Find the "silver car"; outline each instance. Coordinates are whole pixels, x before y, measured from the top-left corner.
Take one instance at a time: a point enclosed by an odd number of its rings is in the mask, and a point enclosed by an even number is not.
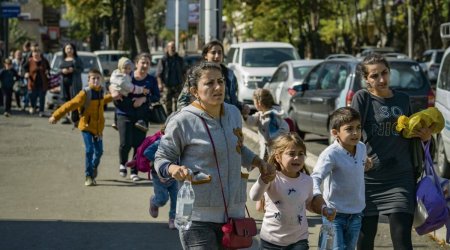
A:
[[[288,112],[290,99],[296,92],[294,89],[294,87],[302,84],[303,80],[309,71],[316,65],[323,60],[289,60],[291,61],[286,61],[280,64],[273,75],[270,81],[265,84],[264,88],[269,89],[271,93],[274,98],[275,104],[280,105],[283,111],[287,114]]]
[[[444,50],[442,49],[431,49],[425,51],[419,61],[420,65],[430,81],[434,84],[436,82],[439,71],[440,65],[444,54]]]

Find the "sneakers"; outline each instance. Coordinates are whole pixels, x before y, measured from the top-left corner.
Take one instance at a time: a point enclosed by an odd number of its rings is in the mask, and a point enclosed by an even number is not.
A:
[[[169,219],[168,225],[169,229],[174,230],[172,229],[176,229],[174,222],[174,219]]]
[[[94,179],[90,176],[86,176],[85,182],[85,186],[95,186],[96,182],[95,183],[95,179]]]
[[[153,200],[154,196],[153,194],[150,198],[150,204],[149,213],[153,218],[157,218],[159,213],[159,207],[155,206],[152,202],[152,198]]]
[[[148,131],[148,127],[147,126],[143,120],[140,120],[135,123],[135,127],[139,129],[144,132],[147,132]]]
[[[35,112],[34,108],[30,107],[29,110],[29,114],[32,115],[35,113]]]
[[[118,131],[118,127],[117,127],[116,123],[114,123],[110,126],[113,128],[117,131]]]
[[[126,177],[127,175],[127,170],[125,166],[121,164],[119,168],[119,173],[121,177]]]
[[[96,168],[94,168],[93,171],[93,175],[94,181],[97,176],[98,174],[98,169]]]
[[[8,112],[4,112],[4,116],[6,117],[10,117],[10,113]]]
[[[136,174],[131,174],[130,177],[130,179],[134,182],[140,181],[141,180],[139,176]]]

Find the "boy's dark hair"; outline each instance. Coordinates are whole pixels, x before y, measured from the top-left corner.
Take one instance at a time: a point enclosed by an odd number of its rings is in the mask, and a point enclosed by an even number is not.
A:
[[[342,126],[356,120],[360,121],[361,119],[359,112],[354,109],[350,107],[341,107],[336,110],[331,114],[330,119],[330,128],[333,129],[339,130]]]
[[[97,74],[102,75],[100,71],[99,70],[95,68],[91,68],[88,73],[88,75],[95,74]]]

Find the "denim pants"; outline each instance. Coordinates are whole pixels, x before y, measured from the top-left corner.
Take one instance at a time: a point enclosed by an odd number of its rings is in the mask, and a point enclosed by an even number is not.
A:
[[[323,224],[327,224],[332,223],[335,232],[333,244],[333,249],[336,250],[344,250],[342,249],[354,250],[356,247],[360,231],[363,214],[362,213],[354,214],[349,214],[337,213],[335,219],[331,222],[326,219],[326,217],[322,217]],[[322,246],[321,242],[326,242],[327,238],[327,235],[321,232],[319,236],[319,246]]]
[[[155,171],[151,171],[154,191],[154,196],[152,202],[155,206],[160,207],[164,206],[170,198],[170,205],[169,218],[174,220],[176,212],[176,206],[178,187],[178,183],[175,179],[171,179],[166,182],[162,182]]]
[[[97,168],[99,165],[101,157],[103,153],[103,146],[102,139],[101,137],[97,137],[90,133],[91,132],[81,131],[85,146],[85,175],[87,176],[91,176],[92,178],[93,174],[94,168]]]
[[[220,250],[224,249],[221,244],[223,235],[222,228],[223,224],[221,223],[205,222],[193,221],[191,227],[187,230],[180,230],[179,233],[181,243],[184,250]]]
[[[260,243],[260,249],[263,250],[308,250],[309,248],[308,240],[307,239],[301,240],[287,246],[279,246],[263,240],[261,238]]]

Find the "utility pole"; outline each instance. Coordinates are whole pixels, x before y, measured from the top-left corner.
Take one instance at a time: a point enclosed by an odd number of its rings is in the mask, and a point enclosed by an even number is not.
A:
[[[412,14],[413,16],[412,9],[412,1],[410,0],[407,3],[408,22],[408,56],[411,58],[413,58],[413,34],[412,21],[413,19]]]
[[[175,0],[175,46],[177,53],[179,50],[179,0]]]

